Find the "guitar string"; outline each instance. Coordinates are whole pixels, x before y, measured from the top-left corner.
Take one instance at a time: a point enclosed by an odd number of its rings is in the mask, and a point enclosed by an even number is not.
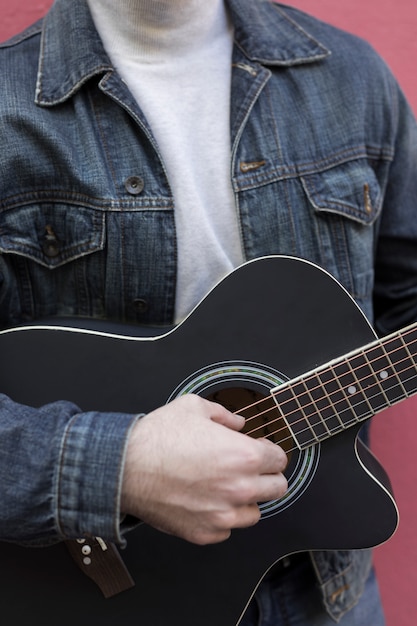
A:
[[[327,428],[329,434],[322,437],[316,436],[309,441],[305,442],[303,445],[307,447],[342,431],[347,429],[356,423],[359,424],[364,418],[351,421],[342,426],[342,430],[336,429],[332,430]],[[279,417],[275,418],[266,424],[264,424],[249,431],[245,431],[245,434],[252,435],[258,431],[262,431],[266,427],[283,420],[283,416],[280,415]],[[271,438],[280,434],[281,433],[289,431],[289,427],[284,423],[284,426],[281,426],[267,433],[266,437]],[[287,442],[293,441],[294,437],[290,434],[278,441],[279,445],[283,445]],[[296,433],[297,436],[302,435],[307,432],[314,432],[309,425],[305,428],[300,430]],[[301,418],[293,423],[308,422],[307,418]],[[273,407],[264,412],[266,414],[273,411],[276,412],[277,407]],[[298,449],[298,445],[286,450],[287,453]],[[351,410],[348,408],[339,412],[340,415]],[[328,422],[335,417],[333,416],[330,418],[324,418],[324,422]],[[370,417],[379,411],[376,411],[366,416]],[[257,417],[253,418],[248,418],[247,422]],[[376,397],[381,394],[377,394],[371,397]],[[358,406],[356,403],[353,407]],[[394,390],[394,386],[390,388]]]
[[[396,372],[388,376],[377,381],[376,375],[393,368],[390,365],[379,370],[373,370],[371,374],[368,374],[362,378],[362,382],[368,378],[375,378],[371,386],[378,387],[383,383],[386,383],[390,378],[394,378],[400,381],[396,386],[401,382]],[[281,407],[288,403],[293,402],[297,397],[306,396],[318,390],[324,389],[323,383],[313,387],[304,389],[302,393],[294,396],[290,399],[283,402],[280,406]],[[349,389],[357,381],[360,385],[361,379],[357,377],[344,388],[341,384],[335,391],[329,392],[325,392],[325,397],[330,397],[333,395],[340,395],[341,392],[346,394],[346,389]],[[267,402],[276,396],[272,395],[257,401],[240,409],[235,413],[239,413]],[[306,381],[310,380],[314,377],[318,377],[317,372],[310,375],[295,379],[295,384],[301,384]],[[330,372],[336,367],[346,362],[342,360],[329,367],[320,371],[320,373]],[[291,381],[287,381],[289,386],[282,387],[278,387],[275,395],[278,396],[281,391],[292,387]],[[385,390],[381,387],[382,391],[374,396],[370,396],[371,399],[387,392],[395,388],[395,385]],[[248,422],[259,417],[269,411],[267,410],[247,419]],[[357,393],[345,397],[342,401],[346,401],[347,397],[352,398],[356,395],[364,393],[360,388]],[[406,357],[397,362],[397,365],[406,362],[410,362],[410,357]],[[314,406],[314,400],[308,404],[304,405],[307,408]],[[326,381],[326,384],[338,380],[336,376],[330,381]],[[343,373],[342,376],[352,374],[348,371]],[[413,379],[412,377],[402,382],[406,383]],[[392,354],[396,351],[403,349],[401,347],[390,353]],[[400,374],[410,368],[409,367],[399,372]],[[374,362],[380,360],[381,357],[377,357]],[[359,369],[367,365],[365,362]],[[412,367],[417,367],[413,362]],[[323,397],[316,400],[319,401],[323,399]],[[294,413],[299,412],[298,408]],[[291,412],[286,414],[291,415]]]
[[[395,370],[393,374],[381,379],[377,382],[377,375],[387,371],[387,369],[393,369],[391,363],[388,363],[388,367],[384,367],[378,370],[373,370],[361,378],[356,377],[344,388],[341,384],[335,392],[325,393],[325,397],[342,392],[351,387],[356,382],[360,383],[368,378],[374,378],[375,382],[371,386],[379,386],[390,378],[397,378],[401,382]],[[348,362],[346,359],[341,358],[330,365],[309,374],[295,378],[294,383],[290,380],[284,383],[285,387],[278,386],[276,395],[279,395],[280,391],[287,389],[291,389],[294,385],[300,384],[324,373],[328,372],[332,372],[335,368]],[[295,398],[308,395],[317,390],[325,388],[322,382],[321,384],[303,390],[302,394],[294,395],[289,401],[284,401],[284,405],[288,402],[292,402]],[[239,410],[244,411],[268,401],[273,395],[257,401]],[[417,365],[413,361],[411,356],[407,356],[397,362],[396,365],[406,362],[412,362],[412,367],[416,368],[417,373]],[[381,356],[375,358],[363,363],[356,369],[360,369],[380,360]],[[386,352],[382,354],[382,358],[405,349],[401,346],[390,352]],[[326,384],[339,380],[337,376],[333,375],[333,378],[329,381],[325,381]],[[364,355],[366,351],[355,353],[353,358]],[[352,367],[352,371],[343,372],[342,377],[351,374],[355,371]],[[263,414],[261,412],[252,418],[248,418],[249,421],[258,417]],[[409,367],[398,372],[400,374],[410,368]],[[310,406],[315,404],[311,401]],[[417,340],[412,343],[417,344]],[[411,378],[403,382],[408,382]],[[350,393],[348,397],[353,397]],[[394,388],[392,386],[388,391]],[[308,408],[309,405],[304,405]]]
[[[321,439],[324,439],[336,433],[341,432],[339,428],[335,429],[327,428],[326,424],[327,433],[324,437],[315,434],[313,439],[303,443],[304,446],[316,443]],[[346,429],[356,423],[360,423],[364,419],[378,412],[378,408],[377,410],[373,410],[361,419],[356,418],[355,421],[346,422],[345,424],[341,425],[342,429]],[[283,419],[282,415],[266,424],[247,432],[247,434],[251,434],[273,424]],[[272,437],[283,431],[288,431],[288,428],[285,424],[284,426],[268,433],[268,437]],[[301,435],[306,432],[315,432],[309,424],[306,428],[302,429],[297,432],[297,436]],[[294,438],[291,435],[280,441],[282,444]],[[294,424],[301,422],[308,423],[307,418],[302,418],[293,423]],[[336,416],[332,416],[329,418],[325,418],[322,422],[328,422]],[[349,407],[339,412],[339,415],[347,411],[351,412]],[[276,407],[274,407],[268,411],[276,411]],[[359,404],[352,404],[352,407],[359,406]],[[380,394],[374,395],[369,398],[376,397]],[[390,388],[394,390],[394,387]]]
[[[396,372],[392,365],[392,363],[388,362],[388,367],[384,367],[379,370],[372,370],[365,375],[362,379],[355,376],[353,381],[345,388],[339,383],[338,390],[331,392],[325,392],[325,399],[329,398],[333,407],[336,408],[338,404],[349,402],[350,408],[345,409],[334,415],[329,418],[321,418],[322,423],[324,423],[330,436],[333,432],[327,427],[326,423],[347,411],[351,411],[352,407],[354,413],[354,409],[361,404],[366,403],[371,407],[370,401],[374,398],[384,395],[387,399],[387,403],[382,408],[391,404],[408,395],[404,387],[405,393],[399,398],[389,401],[386,394],[391,390],[406,383],[410,380],[413,380],[414,376],[406,380],[401,381],[398,375],[410,368],[410,366],[403,370]],[[381,348],[383,353],[372,360],[367,359],[366,354],[366,348],[353,354],[352,359],[365,355],[366,359],[357,369],[361,369],[378,361],[382,358],[389,361],[388,356],[392,356],[397,352],[406,350],[409,355],[395,363],[398,365],[405,362],[412,363],[412,367],[416,367],[411,354],[407,346],[401,345],[388,352],[385,348],[384,342],[370,347],[369,350]],[[361,387],[356,393],[351,393],[340,400],[331,401],[332,395],[340,397],[341,392],[346,394],[346,390],[358,383],[370,378],[374,380],[371,387],[381,388],[379,392],[372,396],[366,396]],[[331,366],[324,368],[318,372],[302,377],[297,378],[295,384],[303,384],[310,379],[326,372],[331,372],[340,365],[346,364],[348,361],[342,358],[334,362]],[[278,407],[282,409],[287,404],[302,396],[306,397],[310,396],[315,390],[324,389],[323,383],[314,387],[304,389],[302,393],[294,396],[289,400],[285,401]],[[312,401],[288,413],[283,415],[289,418],[292,414],[296,414],[310,407],[314,407],[324,398],[314,399]],[[242,414],[243,412],[258,406],[258,407],[274,398],[274,394],[240,409],[236,413]],[[277,409],[276,404],[255,415],[247,418],[247,424],[256,419],[273,411],[276,413]],[[261,430],[277,421],[282,420],[283,416],[281,415],[268,423],[257,427],[246,433],[253,435],[256,431]],[[293,422],[293,426],[301,422],[306,422],[310,425],[303,431],[299,431],[298,435],[310,430],[314,432],[313,428],[308,421],[307,416]],[[376,376],[392,368],[395,372],[377,381]],[[387,383],[390,378],[398,381],[391,387],[383,387],[382,383]],[[270,437],[277,434],[281,431],[288,430],[287,425],[267,435]],[[371,409],[363,419],[372,415],[381,409]],[[352,370],[342,374],[342,376],[354,374],[355,370],[353,367]],[[355,403],[351,401],[356,397],[360,397],[360,402]],[[342,428],[352,425],[352,422],[345,424],[341,423]],[[316,434],[311,443],[315,443],[318,438]],[[413,343],[417,345],[417,340],[407,344],[411,347]],[[336,381],[338,377],[334,377],[331,381],[327,381],[327,383]],[[415,330],[412,329],[402,335],[409,334]],[[389,343],[393,339],[389,338],[385,343]],[[282,390],[278,387],[276,395]],[[356,421],[360,423],[361,419],[356,417]],[[288,387],[291,392],[291,380]],[[285,439],[292,439],[292,436]],[[394,336],[394,341],[398,338]]]
[[[366,396],[360,388],[355,394],[349,394],[349,400],[347,396],[332,402],[332,407],[337,408],[337,405],[349,403],[350,406],[334,414],[327,418],[321,418],[321,422],[325,424],[327,428],[326,422],[329,422],[339,415],[347,412],[351,412],[356,413],[354,409],[364,403],[370,406],[370,401],[375,398],[385,395],[400,385],[394,380],[395,384],[390,387],[386,387],[385,391],[379,391],[375,394]],[[252,434],[259,430],[261,430],[277,421],[289,416],[296,415],[304,410],[300,407],[295,410],[288,412],[269,422],[255,428],[246,434]],[[293,398],[286,400],[278,406],[270,407],[254,416],[248,417],[247,423],[273,411],[275,412],[281,408],[286,404],[293,402]],[[388,405],[394,404],[401,399],[408,396],[403,394],[392,401],[387,403],[382,407],[374,409],[368,410],[365,415],[361,418],[356,417],[356,424],[368,417],[369,417]],[[308,422],[308,417],[303,417],[292,422],[293,426],[303,422]],[[343,387],[341,387],[336,391],[326,395],[329,396],[336,395],[340,396],[340,392],[344,392]],[[304,408],[312,407],[316,406],[314,401],[304,405]],[[416,375],[415,375],[403,381],[405,384],[410,381],[415,380]],[[348,427],[352,425],[352,421],[349,423],[344,424],[340,422],[342,428]],[[397,376],[394,374],[383,380],[386,382],[391,378],[397,379]],[[306,429],[299,431],[299,435],[311,429],[310,424]],[[250,407],[245,407],[236,413],[240,414]],[[270,400],[271,396],[262,400],[258,404]],[[355,397],[359,398],[359,402],[352,402]],[[304,391],[302,395],[309,396],[308,392]],[[378,387],[379,383],[373,383],[373,387]],[[288,430],[287,425],[280,430]],[[276,431],[269,435],[276,434],[280,431]],[[333,408],[328,405],[326,409]],[[331,429],[327,429],[331,435]],[[362,396],[366,398],[365,401]],[[340,432],[338,429],[336,432]]]
[[[257,427],[249,431],[245,431],[245,434],[252,435],[257,431],[261,431],[267,427],[284,419],[282,415],[273,419],[267,423]],[[316,436],[302,445],[307,447],[342,431],[338,429],[333,431],[328,428],[328,435],[321,437]],[[289,428],[284,421],[284,425],[266,434],[267,438],[271,438],[284,432],[289,432]],[[349,429],[352,425],[361,423],[366,417],[370,417],[378,412],[377,410],[362,418],[356,418],[355,421],[351,421],[342,426],[342,430]],[[295,438],[290,434],[278,441],[279,445],[282,445],[293,440]],[[307,432],[314,432],[310,425],[305,428],[298,431],[297,436],[301,435]],[[308,422],[308,418],[301,418],[293,422],[293,424],[298,424],[302,422]],[[270,412],[276,412],[277,407],[275,406],[263,412],[265,415]],[[297,450],[299,446],[286,449],[287,453]],[[340,415],[346,412],[350,412],[350,408],[342,409],[338,414]],[[336,416],[331,416],[331,418],[324,418],[324,422],[328,422]],[[257,415],[247,419],[246,423],[258,417]],[[378,397],[380,393],[370,396],[370,399]],[[406,380],[415,380],[416,376],[413,376]],[[397,386],[397,383],[387,390],[393,389]],[[350,405],[354,407],[359,405],[359,403]],[[347,400],[342,400],[338,402],[343,402]],[[240,410],[236,413],[240,414]],[[292,413],[297,413],[297,410]]]

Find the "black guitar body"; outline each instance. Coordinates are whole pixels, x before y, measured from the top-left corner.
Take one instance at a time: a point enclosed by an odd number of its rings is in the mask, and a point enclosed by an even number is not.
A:
[[[8,370],[2,374],[1,391],[22,403],[37,406],[61,398],[76,402],[83,410],[148,411],[181,394],[191,392],[222,400],[232,408],[237,398],[268,396],[271,388],[374,340],[375,335],[361,312],[335,280],[310,263],[286,257],[269,257],[245,264],[218,285],[184,323],[173,330],[147,337],[135,335],[141,330],[107,327],[102,331],[40,326],[0,332],[0,351]],[[253,528],[233,532],[231,539],[219,545],[198,547],[160,533],[143,524],[128,536],[128,546],[121,554],[136,584],[135,588],[105,600],[98,588],[76,567],[63,544],[45,548],[27,548],[0,543],[0,585],[5,626],[93,626],[173,626],[235,626],[264,574],[284,555],[304,550],[366,548],[386,541],[397,528],[397,511],[384,470],[357,438],[359,424],[306,450],[293,450],[288,472],[289,494],[284,500],[263,505],[261,521]]]

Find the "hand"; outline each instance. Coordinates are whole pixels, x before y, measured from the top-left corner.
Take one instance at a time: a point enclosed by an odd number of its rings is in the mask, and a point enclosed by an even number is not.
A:
[[[288,460],[281,447],[265,439],[254,439],[238,431],[243,428],[245,418],[232,414],[220,405],[191,394],[177,399],[140,419],[134,427],[128,445],[123,482],[121,508],[123,513],[131,514],[162,531],[176,535],[196,544],[205,544],[219,542],[228,538],[232,529],[254,525],[260,518],[258,502],[280,498],[288,487],[283,473]]]

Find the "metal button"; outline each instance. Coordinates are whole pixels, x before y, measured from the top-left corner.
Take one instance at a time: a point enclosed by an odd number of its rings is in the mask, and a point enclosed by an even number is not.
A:
[[[43,251],[46,256],[52,258],[58,256],[60,249],[60,245],[58,240],[51,226],[47,225],[45,228],[45,235],[43,239],[42,248]]]
[[[128,193],[132,195],[139,195],[143,191],[144,187],[144,182],[142,178],[138,176],[131,176],[126,179],[125,184],[125,188]]]
[[[147,311],[148,309],[148,303],[145,299],[141,298],[137,298],[133,300],[133,306],[137,313],[143,313]]]

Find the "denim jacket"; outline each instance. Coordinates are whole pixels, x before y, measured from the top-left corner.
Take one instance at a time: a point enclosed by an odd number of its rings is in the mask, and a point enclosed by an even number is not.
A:
[[[417,133],[413,116],[389,70],[366,43],[294,9],[262,0],[227,0],[236,32],[233,56],[231,120],[231,175],[245,259],[271,254],[285,254],[309,259],[327,269],[342,283],[382,334],[417,317]],[[84,0],[57,0],[45,18],[0,47],[0,112],[2,149],[0,153],[0,326],[5,327],[49,316],[85,316],[156,325],[173,324],[176,277],[176,242],[173,199],[158,146],[138,105],[106,55]],[[136,418],[132,415],[86,412],[65,401],[37,409],[19,406],[3,395],[0,399],[0,481],[1,487],[0,538],[7,540],[40,544],[89,533],[122,543],[119,521],[120,479],[127,435]],[[369,554],[365,552],[314,553],[313,558],[327,608],[336,620],[357,601],[370,566]]]

